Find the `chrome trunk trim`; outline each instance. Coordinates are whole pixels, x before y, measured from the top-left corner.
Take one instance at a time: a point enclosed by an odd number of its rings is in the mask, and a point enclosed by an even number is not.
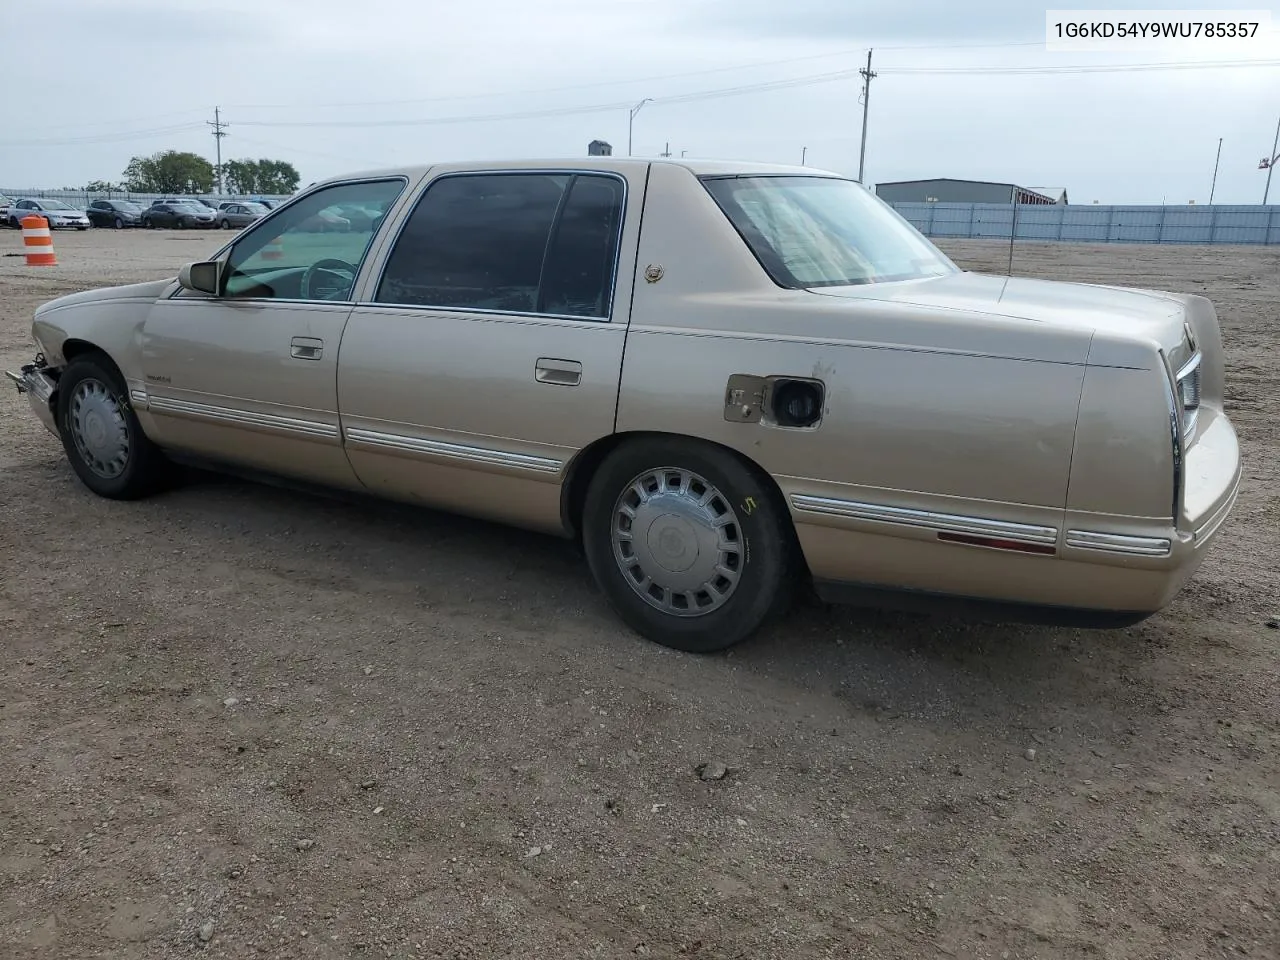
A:
[[[1080,530],[1068,530],[1066,536],[1066,545],[1070,547],[1128,555],[1160,557],[1169,555],[1171,550],[1171,540],[1164,538],[1126,535]]]

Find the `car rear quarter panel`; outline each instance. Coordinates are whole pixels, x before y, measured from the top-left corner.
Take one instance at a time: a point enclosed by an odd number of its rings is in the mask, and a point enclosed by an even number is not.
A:
[[[661,267],[660,280],[637,282],[620,392],[618,431],[664,431],[695,436],[735,449],[772,474],[788,501],[814,576],[848,579],[865,572],[823,530],[860,530],[874,537],[884,525],[845,517],[815,517],[795,510],[791,497],[798,495],[1060,528],[1066,498],[1075,427],[1089,344],[1087,331],[1064,330],[973,312],[865,299],[841,300],[774,286],[700,183],[680,170],[653,168],[638,259],[641,278]],[[803,430],[725,420],[726,383],[732,374],[785,375],[822,380],[826,389],[824,416],[816,429]],[[929,530],[894,529],[895,536],[937,544]],[[912,571],[898,572],[910,583]]]

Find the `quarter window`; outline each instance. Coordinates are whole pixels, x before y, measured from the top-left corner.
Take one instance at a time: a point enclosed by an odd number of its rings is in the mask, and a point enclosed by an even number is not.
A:
[[[388,209],[406,186],[403,179],[339,184],[314,191],[254,228],[232,247],[225,272],[223,296],[234,297],[343,301],[351,298],[358,270]],[[338,214],[337,208],[353,202],[377,211],[377,216],[356,224]]]
[[[603,319],[609,316],[624,199],[623,181],[607,175],[560,173],[448,175],[431,184],[415,208],[392,251],[375,297],[378,303]]]

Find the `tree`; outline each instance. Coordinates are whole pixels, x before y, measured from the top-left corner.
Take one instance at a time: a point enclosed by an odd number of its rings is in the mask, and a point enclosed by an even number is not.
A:
[[[170,150],[154,154],[150,157],[133,157],[123,173],[129,191],[178,194],[185,193],[206,193],[212,190],[215,179],[215,169],[208,160],[194,153]]]
[[[300,181],[300,174],[290,162],[263,158],[258,160],[250,159],[230,160],[224,166],[226,183],[231,192],[241,194],[291,194],[296,190]]]
[[[125,192],[123,186],[115,183],[101,180],[92,180],[82,190],[87,193],[102,193]]]

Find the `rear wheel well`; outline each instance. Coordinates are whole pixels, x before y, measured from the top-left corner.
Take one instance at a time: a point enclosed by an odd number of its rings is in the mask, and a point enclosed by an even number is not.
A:
[[[657,439],[667,438],[697,441],[733,457],[758,476],[776,500],[775,506],[787,517],[796,561],[808,575],[808,571],[785,497],[774,478],[756,462],[733,448],[701,438],[656,431],[637,431],[606,436],[587,446],[572,460],[562,494],[562,515],[566,529],[575,540],[580,540],[581,536],[583,511],[588,488],[597,470],[608,455],[629,442],[642,438]]]

